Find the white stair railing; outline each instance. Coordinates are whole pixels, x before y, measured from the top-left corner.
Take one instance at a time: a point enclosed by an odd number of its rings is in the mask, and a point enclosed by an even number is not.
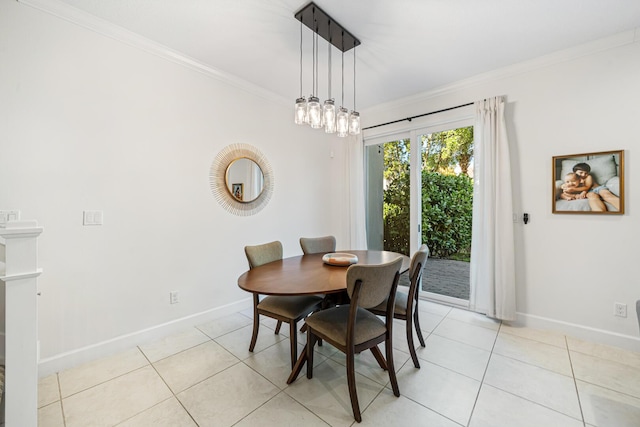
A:
[[[43,229],[37,225],[37,221],[8,221],[5,227],[0,228],[0,280],[4,288],[5,298],[5,362],[5,391],[4,395],[5,413],[4,421],[6,427],[37,427],[38,352],[37,347],[37,279],[42,271],[37,265],[37,239]]]

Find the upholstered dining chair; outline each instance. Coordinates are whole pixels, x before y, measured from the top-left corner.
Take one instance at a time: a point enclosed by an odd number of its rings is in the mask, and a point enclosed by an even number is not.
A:
[[[302,249],[304,254],[329,253],[334,252],[336,247],[336,240],[334,236],[326,236],[322,237],[300,237],[300,245]]]
[[[305,255],[309,254],[328,253],[334,252],[336,248],[336,240],[334,236],[330,235],[329,236],[319,237],[300,237],[300,245]],[[348,300],[345,293],[338,293],[336,294],[331,294],[323,296],[324,300],[323,299],[322,309],[342,303]],[[306,330],[306,325],[301,328],[302,333]],[[322,343],[320,340],[320,346]]]
[[[388,371],[394,395],[400,396],[393,359],[392,333],[394,301],[399,278],[399,271],[402,265],[402,258],[398,258],[388,263],[376,265],[352,265],[347,269],[346,284],[351,303],[315,312],[304,320],[307,327],[307,376],[310,380],[313,376],[313,358],[315,343],[320,339],[327,341],[346,355],[347,379],[353,414],[356,421],[361,422],[361,415],[357,395],[355,375],[355,355],[368,349],[372,352],[379,365]],[[385,299],[388,302],[385,321],[366,309],[378,306]],[[386,361],[377,345],[385,342]]]
[[[260,314],[277,320],[275,334],[279,334],[282,322],[288,323],[290,327],[291,364],[292,368],[297,358],[297,323],[312,312],[318,309],[323,301],[322,297],[313,295],[299,296],[268,296],[260,300],[258,294],[253,293],[253,300],[254,315],[253,320],[253,333],[248,351],[253,352],[257,339],[260,323]],[[271,262],[281,260],[283,251],[281,242],[275,241],[269,243],[252,246],[245,246],[245,253],[249,264],[249,268],[252,269]]]
[[[419,361],[416,352],[413,337],[413,326],[415,325],[416,331],[421,347],[425,347],[424,339],[420,328],[418,310],[418,288],[427,259],[429,255],[429,250],[427,246],[423,244],[413,256],[411,260],[411,264],[409,272],[410,284],[407,292],[404,291],[405,287],[399,287],[396,293],[395,300],[394,318],[406,321],[406,330],[407,340],[411,356],[415,367],[420,368]],[[376,314],[384,316],[386,312],[386,301],[375,307],[369,310]]]

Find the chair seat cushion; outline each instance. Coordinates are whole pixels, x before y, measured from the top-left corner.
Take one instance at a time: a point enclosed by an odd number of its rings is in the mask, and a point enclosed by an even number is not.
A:
[[[339,345],[346,346],[346,341],[347,329],[349,317],[350,305],[342,305],[342,306],[320,311],[313,314],[305,319],[305,323],[312,329],[322,334]],[[386,327],[384,321],[369,311],[358,307],[355,329],[354,344],[357,345],[378,337],[386,333]]]
[[[292,319],[295,319],[303,317],[315,310],[321,303],[323,299],[322,297],[314,295],[309,295],[305,296],[269,296],[264,298],[258,305],[258,309],[284,317]]]
[[[396,292],[394,312],[397,316],[398,315],[406,316],[406,310],[408,301],[408,295],[404,292],[399,291]],[[372,311],[385,312],[387,307],[387,300],[385,299],[381,304],[372,309]]]

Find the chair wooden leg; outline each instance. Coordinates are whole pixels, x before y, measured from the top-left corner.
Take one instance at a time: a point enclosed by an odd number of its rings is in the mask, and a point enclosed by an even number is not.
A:
[[[293,370],[295,364],[297,360],[297,323],[292,321],[289,325],[290,325],[290,342],[291,350],[290,348],[291,358],[291,365]]]
[[[410,353],[414,366],[419,369],[420,368],[420,364],[416,353],[415,346],[413,338],[413,327],[411,319],[411,316],[407,316],[406,321],[406,328],[407,342],[409,347]]]
[[[313,360],[314,353],[314,349],[315,343],[317,339],[309,328],[307,331],[307,344],[306,348],[307,354],[306,360],[307,368],[307,378],[310,379],[313,377],[313,370],[314,358]]]
[[[354,417],[357,422],[361,422],[361,415],[358,400],[356,387],[355,372],[355,364],[354,355],[353,351],[347,351],[346,359],[347,363],[347,376],[350,398]]]
[[[381,352],[377,346],[375,346],[370,348],[370,350],[374,356],[379,365],[383,370],[387,370],[388,368],[383,356]]]
[[[390,338],[386,340],[385,344],[389,376],[392,387],[393,392],[396,397],[399,397],[400,395],[396,374],[394,363],[393,354],[392,342]]]
[[[305,363],[307,359],[307,345],[305,345],[305,347],[295,364],[290,375],[287,380],[287,384],[290,384],[296,380],[298,376],[301,371],[302,367]]]
[[[282,324],[282,321],[278,320],[277,323],[277,325],[275,330],[275,334],[279,334]]]
[[[418,337],[421,347],[425,347],[425,343],[421,330],[419,321],[418,308],[418,302],[416,298],[414,309],[413,307],[414,313],[413,312],[414,319],[414,323]]]
[[[254,296],[254,305],[253,326],[253,330],[252,337],[250,342],[249,351],[253,352],[257,339],[259,328],[259,314],[257,308],[258,301],[258,297],[255,293]]]

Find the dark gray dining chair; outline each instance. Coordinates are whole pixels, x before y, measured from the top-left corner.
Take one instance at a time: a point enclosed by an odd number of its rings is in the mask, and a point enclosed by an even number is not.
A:
[[[406,321],[406,332],[407,340],[411,356],[415,367],[420,369],[420,366],[416,352],[413,337],[413,327],[414,325],[421,347],[425,347],[425,342],[420,328],[418,310],[418,289],[426,262],[429,255],[429,250],[427,246],[423,244],[413,256],[411,260],[411,264],[409,272],[410,284],[407,293],[404,287],[398,287],[395,298],[394,318]],[[386,301],[375,307],[369,310],[378,315],[384,316],[386,312]]]
[[[356,421],[361,422],[361,414],[357,395],[355,375],[355,355],[367,349],[371,351],[380,366],[388,371],[394,396],[400,396],[393,359],[392,332],[394,303],[399,277],[399,271],[402,265],[402,257],[388,263],[376,265],[352,265],[347,269],[346,284],[351,303],[315,312],[304,320],[307,327],[307,376],[310,380],[313,376],[313,358],[315,343],[320,339],[329,343],[346,355],[347,379],[353,414]],[[377,306],[387,300],[386,318],[383,320],[366,309]],[[376,345],[385,342],[385,357]]]
[[[257,339],[260,323],[260,314],[277,320],[275,334],[279,334],[282,322],[288,323],[290,331],[290,345],[291,363],[292,369],[297,357],[297,323],[314,311],[318,309],[323,301],[323,297],[312,295],[290,296],[268,296],[260,300],[259,295],[254,293],[253,298],[254,315],[253,320],[253,333],[248,351],[253,352]],[[245,253],[249,264],[249,268],[252,269],[271,262],[282,260],[283,251],[281,242],[275,241],[269,243],[252,246],[245,246]]]
[[[328,253],[335,252],[336,244],[336,240],[334,236],[326,236],[322,237],[300,237],[300,245],[302,249],[304,254]]]

